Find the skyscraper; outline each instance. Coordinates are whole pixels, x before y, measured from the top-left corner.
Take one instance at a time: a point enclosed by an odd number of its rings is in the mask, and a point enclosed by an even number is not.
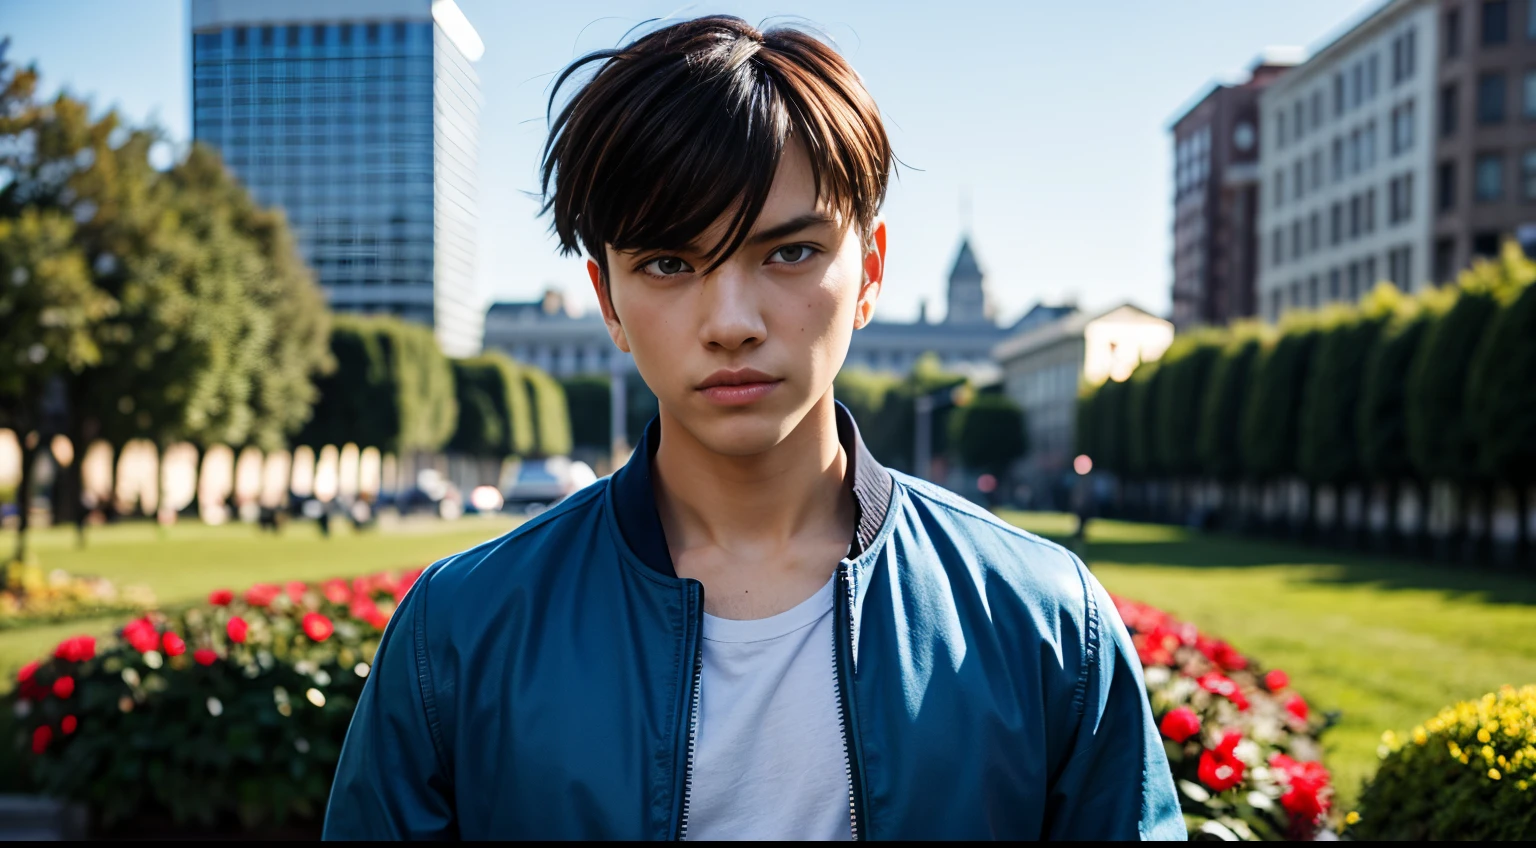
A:
[[[483,52],[483,42],[453,0],[192,0],[193,138],[220,150],[228,167],[248,186],[259,203],[282,207],[334,311],[390,314],[432,326],[443,351],[457,357],[479,351],[485,312],[474,283],[479,87],[473,64]]]

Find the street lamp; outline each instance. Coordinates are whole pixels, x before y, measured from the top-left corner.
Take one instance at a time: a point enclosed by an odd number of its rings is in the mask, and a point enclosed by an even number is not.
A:
[[[936,390],[914,397],[915,418],[915,435],[913,473],[926,481],[931,470],[932,415],[935,410],[963,404],[965,383],[953,387]]]

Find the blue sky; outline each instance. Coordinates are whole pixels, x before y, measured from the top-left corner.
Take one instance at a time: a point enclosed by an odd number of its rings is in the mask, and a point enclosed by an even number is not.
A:
[[[959,239],[962,192],[969,194],[974,244],[1001,314],[1010,320],[1038,299],[1074,297],[1089,307],[1128,299],[1159,313],[1167,310],[1170,273],[1170,119],[1215,79],[1238,76],[1267,45],[1320,45],[1382,0],[1143,0],[914,3],[901,0],[724,0],[710,3],[598,0],[457,0],[487,45],[478,67],[482,91],[478,283],[487,299],[531,298],[551,284],[590,301],[580,260],[558,257],[531,196],[543,134],[547,85],[563,64],[590,50],[612,46],[634,25],[651,18],[725,12],[756,22],[787,15],[816,23],[853,62],[880,105],[899,157],[906,163],[884,207],[890,233],[887,282],[878,315],[894,320],[915,317],[920,299],[928,299],[931,318],[942,314],[945,278]],[[186,0],[0,0],[0,33],[12,37],[11,59],[38,62],[47,91],[61,86],[138,120],[154,119],[178,140],[189,136]]]

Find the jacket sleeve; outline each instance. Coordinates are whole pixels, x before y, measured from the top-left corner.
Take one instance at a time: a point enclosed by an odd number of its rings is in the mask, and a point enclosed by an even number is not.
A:
[[[387,626],[356,708],[341,752],[325,818],[323,838],[329,840],[384,840],[457,838],[452,788],[437,713],[436,696],[426,649],[426,620],[428,585],[436,567],[420,575]]]
[[[1188,840],[1166,754],[1148,702],[1137,655],[1107,593],[1081,565],[1088,603],[1085,627],[1085,674],[1080,721],[1072,747],[1052,786],[1046,838],[1082,840]]]

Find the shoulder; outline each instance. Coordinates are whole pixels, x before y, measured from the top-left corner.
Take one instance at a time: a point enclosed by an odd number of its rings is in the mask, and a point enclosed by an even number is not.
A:
[[[565,565],[578,541],[592,539],[604,523],[603,504],[609,479],[603,478],[571,495],[547,511],[500,536],[438,561],[423,572],[417,583],[421,595],[417,602],[433,607],[431,614],[435,619],[445,605],[451,607],[456,615],[467,609],[458,601],[488,602]]]
[[[903,498],[901,508],[909,512],[908,518],[921,526],[927,541],[940,555],[939,559],[1006,579],[1010,583],[1075,607],[1082,607],[1092,579],[1079,558],[1064,547],[1006,522],[979,506],[939,486],[899,472],[892,472]]]

